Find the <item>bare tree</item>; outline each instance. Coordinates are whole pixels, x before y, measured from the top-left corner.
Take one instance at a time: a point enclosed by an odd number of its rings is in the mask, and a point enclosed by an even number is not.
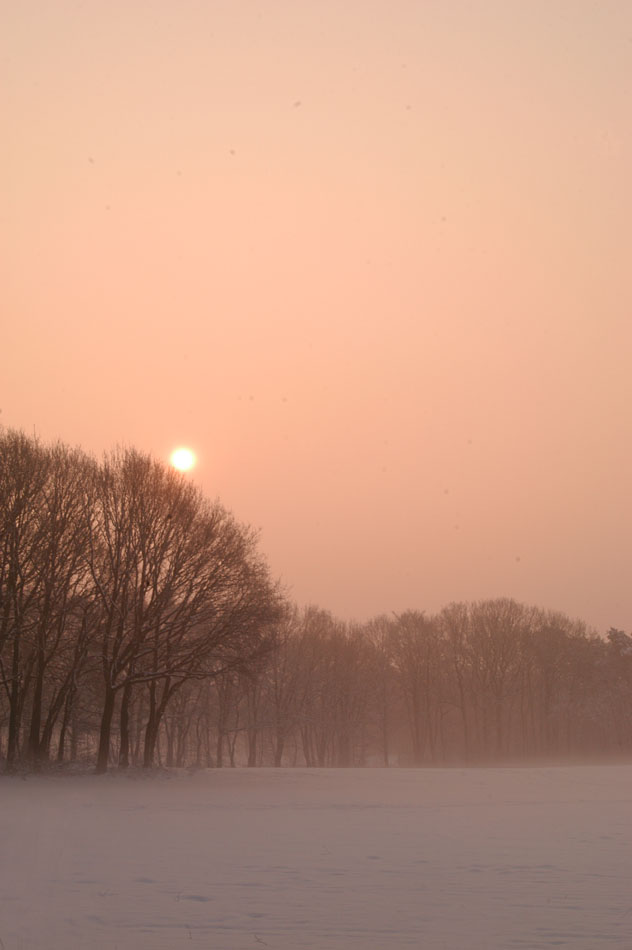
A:
[[[414,765],[419,765],[429,756],[434,759],[441,712],[440,675],[440,665],[441,657],[439,628],[435,622],[420,612],[408,611],[397,617],[390,631],[392,661],[404,695],[408,716]]]
[[[7,768],[12,769],[17,759],[22,712],[36,657],[33,645],[33,633],[37,623],[36,605],[40,591],[36,559],[37,550],[46,542],[45,526],[40,516],[42,496],[50,468],[50,456],[37,441],[17,432],[9,431],[0,435],[0,678],[8,700]]]
[[[123,691],[123,723],[126,731],[126,707],[136,684],[147,684],[148,704],[144,746],[144,765],[152,764],[160,723],[172,695],[188,680],[217,675],[221,670],[239,667],[265,648],[267,625],[278,617],[279,597],[256,550],[256,536],[240,525],[217,503],[208,503],[194,485],[149,457],[130,449],[109,455],[95,476],[95,500],[90,526],[90,572],[99,609],[98,639],[104,691],[97,769],[102,772],[107,766],[116,695]]]
[[[34,654],[34,670],[28,743],[30,756],[35,763],[47,758],[53,728],[85,659],[88,639],[86,551],[87,547],[86,492],[89,463],[82,453],[58,444],[50,448],[47,478],[42,487],[35,511],[40,541],[33,553],[33,566],[37,593],[33,605],[35,615],[33,632]]]

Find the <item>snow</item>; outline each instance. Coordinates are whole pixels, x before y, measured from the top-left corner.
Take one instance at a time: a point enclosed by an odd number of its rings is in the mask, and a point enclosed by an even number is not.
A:
[[[298,950],[391,950],[408,947],[430,950],[505,950],[632,948],[632,765],[504,769],[224,770],[176,773],[137,780],[119,775],[10,778],[0,779],[0,946],[7,950],[189,950]]]

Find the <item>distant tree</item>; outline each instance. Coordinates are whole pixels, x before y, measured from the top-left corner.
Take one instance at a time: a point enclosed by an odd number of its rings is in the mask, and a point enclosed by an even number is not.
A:
[[[302,612],[295,607],[287,612],[282,622],[275,627],[273,634],[273,648],[267,665],[266,686],[267,707],[270,720],[273,746],[273,763],[276,768],[281,766],[288,741],[296,731],[301,720],[303,691],[300,684],[305,681],[302,674],[301,655]]]
[[[529,623],[529,610],[513,600],[502,598],[477,602],[470,606],[470,625],[469,642],[479,733],[484,754],[499,757],[505,753],[522,658],[521,653],[525,631]]]
[[[470,613],[468,605],[463,603],[452,603],[443,609],[437,619],[443,642],[445,670],[445,676],[448,686],[446,700],[457,711],[461,728],[461,742],[456,751],[457,756],[461,756],[467,763],[472,754],[473,714],[473,668],[471,652],[469,646],[470,628]]]
[[[611,627],[608,632],[607,639],[618,655],[624,657],[632,657],[632,636],[617,628]]]
[[[602,666],[604,691],[607,701],[607,720],[612,734],[615,738],[617,751],[632,751],[632,636],[619,629],[611,627],[607,635],[607,648]]]
[[[420,766],[427,758],[434,760],[440,723],[442,699],[441,690],[441,652],[440,629],[434,619],[416,611],[407,611],[397,617],[390,629],[390,656],[405,703],[411,739],[413,763]]]

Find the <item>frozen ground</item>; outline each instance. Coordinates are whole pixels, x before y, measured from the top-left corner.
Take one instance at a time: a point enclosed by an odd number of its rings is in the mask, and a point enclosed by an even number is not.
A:
[[[581,950],[632,949],[632,766],[468,770],[222,770],[134,780],[122,777],[0,778],[0,948],[7,950],[261,950],[399,950],[520,950],[559,947]]]

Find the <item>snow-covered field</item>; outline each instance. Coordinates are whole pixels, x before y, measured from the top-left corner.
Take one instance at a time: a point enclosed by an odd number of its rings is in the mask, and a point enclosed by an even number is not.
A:
[[[565,947],[575,950],[632,949],[632,766],[583,767],[447,770],[223,770],[135,779],[119,776],[0,778],[0,949],[9,950],[180,950],[299,950],[394,950],[410,946],[423,950],[500,950]]]

